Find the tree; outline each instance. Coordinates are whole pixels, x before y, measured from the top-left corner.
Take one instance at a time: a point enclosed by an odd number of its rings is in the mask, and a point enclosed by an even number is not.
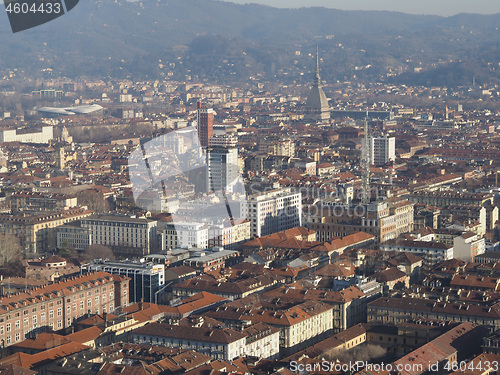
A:
[[[83,260],[86,261],[90,261],[96,259],[107,259],[114,260],[115,258],[113,251],[109,248],[103,245],[95,244],[93,245],[89,245],[84,251],[82,255]]]
[[[23,258],[23,251],[19,239],[15,236],[11,234],[0,234],[0,266],[2,267],[15,262]]]
[[[109,202],[106,200],[102,194],[94,190],[82,190],[77,197],[79,206],[86,206],[92,211],[99,213],[109,212],[110,208]]]
[[[62,242],[61,247],[59,250],[59,256],[63,257],[64,258],[70,258],[75,257],[76,253],[76,249],[75,249],[69,244],[68,240],[64,239]]]

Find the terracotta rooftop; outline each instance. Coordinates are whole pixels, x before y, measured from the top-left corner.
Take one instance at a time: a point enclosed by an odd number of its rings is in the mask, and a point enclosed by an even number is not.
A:
[[[246,337],[244,334],[230,329],[223,329],[215,328],[211,329],[202,327],[200,328],[194,327],[173,325],[160,323],[151,323],[135,330],[133,334],[142,335],[147,335],[161,337],[179,338],[179,339],[203,341],[228,344],[237,341]]]
[[[68,343],[72,341],[66,337],[57,334],[51,333],[47,333],[43,332],[35,339],[28,339],[11,346],[17,348],[33,349],[42,351],[45,350],[60,346],[60,345]]]
[[[403,365],[410,364],[421,365],[424,370],[428,370],[430,364],[439,363],[449,359],[455,353],[464,351],[472,343],[479,342],[488,331],[485,327],[481,327],[467,322],[465,322],[452,329],[426,344],[411,352],[394,363],[396,365],[402,365],[403,370],[400,375],[418,375],[423,372],[417,370],[417,366],[408,366],[415,368],[412,370]]]
[[[27,369],[35,368],[40,365],[57,359],[66,357],[75,354],[84,350],[89,349],[89,347],[75,342],[71,342],[39,353],[34,354],[16,353],[0,360],[0,365],[11,364],[16,365]]]

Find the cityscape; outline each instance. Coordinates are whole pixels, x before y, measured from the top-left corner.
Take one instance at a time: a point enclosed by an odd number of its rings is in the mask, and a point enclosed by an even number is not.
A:
[[[17,25],[11,44],[0,43],[0,194],[0,375],[175,375],[249,375],[336,374],[341,375],[500,374],[500,111],[498,23],[500,15],[459,14],[451,17],[315,8],[282,9],[256,4],[237,4],[212,0],[168,1],[72,1],[71,12],[43,22]],[[122,16],[126,43],[98,31],[108,26],[97,15],[87,23],[100,23],[85,53],[63,52],[68,37],[77,45],[84,32],[70,21],[100,7],[109,17]],[[336,36],[326,27],[298,28],[294,41],[285,25],[300,14],[309,23],[324,12],[358,22]],[[171,41],[152,17],[156,11],[160,20],[169,8],[173,19],[182,13],[193,24],[172,26]],[[255,42],[256,26],[232,37],[244,12],[262,28],[263,41]],[[214,12],[233,14],[209,30],[194,21],[204,10],[210,20]],[[159,47],[146,56],[140,51],[158,39]],[[374,28],[373,35],[358,33],[363,23]],[[380,42],[360,54],[360,47],[376,39]],[[143,17],[151,22],[151,35],[145,35]],[[140,20],[127,27],[131,9]],[[482,38],[489,49],[477,53]],[[109,19],[109,28],[115,30],[117,19]],[[393,18],[393,30],[383,23]]]

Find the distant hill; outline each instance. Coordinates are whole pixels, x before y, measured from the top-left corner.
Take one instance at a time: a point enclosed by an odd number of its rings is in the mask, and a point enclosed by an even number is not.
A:
[[[309,54],[314,52],[316,41],[320,46],[322,57],[322,76],[329,82],[346,79],[380,79],[392,70],[392,75],[407,71],[397,79],[409,82],[434,79],[411,73],[417,67],[428,73],[441,68],[444,83],[460,84],[460,80],[447,73],[448,66],[454,72],[468,58],[469,65],[489,76],[497,76],[490,63],[500,61],[499,49],[492,50],[500,36],[500,15],[489,16],[462,14],[453,17],[421,16],[381,11],[344,11],[322,8],[280,9],[257,5],[243,5],[211,0],[144,0],[140,3],[121,0],[84,0],[67,15],[40,27],[16,34],[11,34],[5,13],[0,28],[0,70],[19,68],[38,74],[42,69],[51,68],[58,74],[73,76],[126,76],[159,78],[164,77],[218,80],[224,82],[254,79],[277,80],[309,80],[314,61]],[[466,67],[457,75],[468,74]]]

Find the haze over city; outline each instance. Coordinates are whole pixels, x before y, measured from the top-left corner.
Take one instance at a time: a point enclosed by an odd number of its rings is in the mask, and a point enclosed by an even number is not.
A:
[[[0,375],[486,375],[500,372],[500,12],[500,5],[492,2],[433,2],[261,1],[270,6],[207,0],[67,0],[41,3],[37,0],[11,0],[5,8],[7,23],[0,25]]]
[[[318,6],[346,10],[384,10],[415,14],[427,14],[449,16],[461,13],[467,13],[490,14],[500,13],[500,4],[498,1],[490,0],[468,1],[470,0],[441,0],[437,1],[429,0],[416,1],[400,0],[379,0],[375,1],[369,0],[271,0],[256,0],[252,1],[244,0],[232,0],[232,2],[241,4],[250,3],[255,3],[284,8],[307,7]]]

